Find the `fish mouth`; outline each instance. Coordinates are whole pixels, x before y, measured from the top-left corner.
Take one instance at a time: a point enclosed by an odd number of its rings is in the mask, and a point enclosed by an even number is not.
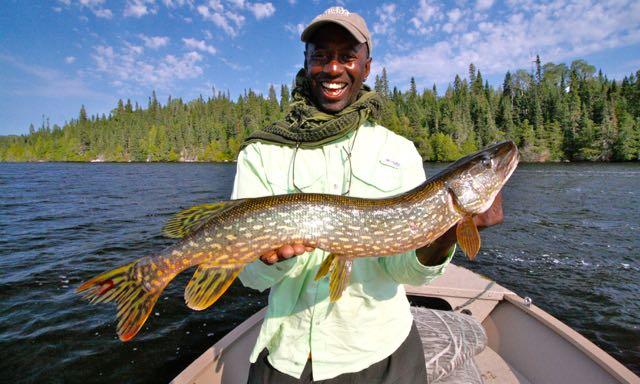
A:
[[[510,178],[510,177],[515,170],[519,161],[519,152],[516,145],[511,141],[505,141],[488,148],[492,152],[491,156],[496,163],[496,171],[505,181]]]

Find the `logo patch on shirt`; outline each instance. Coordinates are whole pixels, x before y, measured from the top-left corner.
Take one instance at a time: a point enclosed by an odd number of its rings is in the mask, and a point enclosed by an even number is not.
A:
[[[385,165],[389,166],[396,169],[400,167],[400,163],[397,161],[389,158],[385,158],[379,161]]]

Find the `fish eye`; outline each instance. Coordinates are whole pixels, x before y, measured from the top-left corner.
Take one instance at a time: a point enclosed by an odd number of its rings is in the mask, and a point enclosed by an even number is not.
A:
[[[490,168],[492,165],[492,161],[490,157],[488,156],[484,156],[481,161],[482,165],[486,167],[486,168]]]

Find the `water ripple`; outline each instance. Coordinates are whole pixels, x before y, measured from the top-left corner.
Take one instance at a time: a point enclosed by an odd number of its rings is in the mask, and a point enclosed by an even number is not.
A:
[[[214,307],[199,313],[186,308],[182,296],[189,274],[181,274],[161,297],[143,331],[130,343],[120,343],[115,334],[114,306],[90,306],[72,291],[80,282],[100,272],[161,249],[173,242],[159,235],[166,218],[183,207],[226,198],[230,194],[235,168],[233,164],[45,164],[3,164],[0,170],[0,271],[0,346],[3,350],[0,369],[6,381],[76,383],[91,382],[166,383],[202,352],[247,317],[266,304],[266,297],[235,283]],[[469,262],[457,254],[455,262],[480,273],[525,296],[599,345],[633,370],[640,374],[640,304],[637,299],[640,286],[638,206],[640,202],[640,167],[636,164],[567,164],[521,165],[504,191],[505,224],[482,232],[483,248],[477,262]],[[429,175],[443,166],[426,165]]]

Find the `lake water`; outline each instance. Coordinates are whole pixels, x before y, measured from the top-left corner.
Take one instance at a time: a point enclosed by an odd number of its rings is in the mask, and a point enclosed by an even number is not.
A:
[[[242,287],[237,281],[212,308],[198,313],[185,307],[182,293],[190,273],[183,273],[161,296],[149,320],[134,340],[123,344],[115,335],[115,309],[113,305],[91,306],[73,292],[82,281],[134,259],[157,251],[174,242],[161,236],[162,224],[178,209],[225,198],[230,194],[235,168],[234,164],[42,164],[0,164],[0,371],[4,382],[87,383],[160,383],[169,381],[207,348],[266,303],[266,296]],[[505,224],[482,232],[483,248],[476,262],[470,263],[458,253],[454,262],[485,275],[521,295],[531,297],[534,303],[580,332],[640,375],[640,164],[521,164],[504,191]],[[444,166],[425,164],[428,175]]]

